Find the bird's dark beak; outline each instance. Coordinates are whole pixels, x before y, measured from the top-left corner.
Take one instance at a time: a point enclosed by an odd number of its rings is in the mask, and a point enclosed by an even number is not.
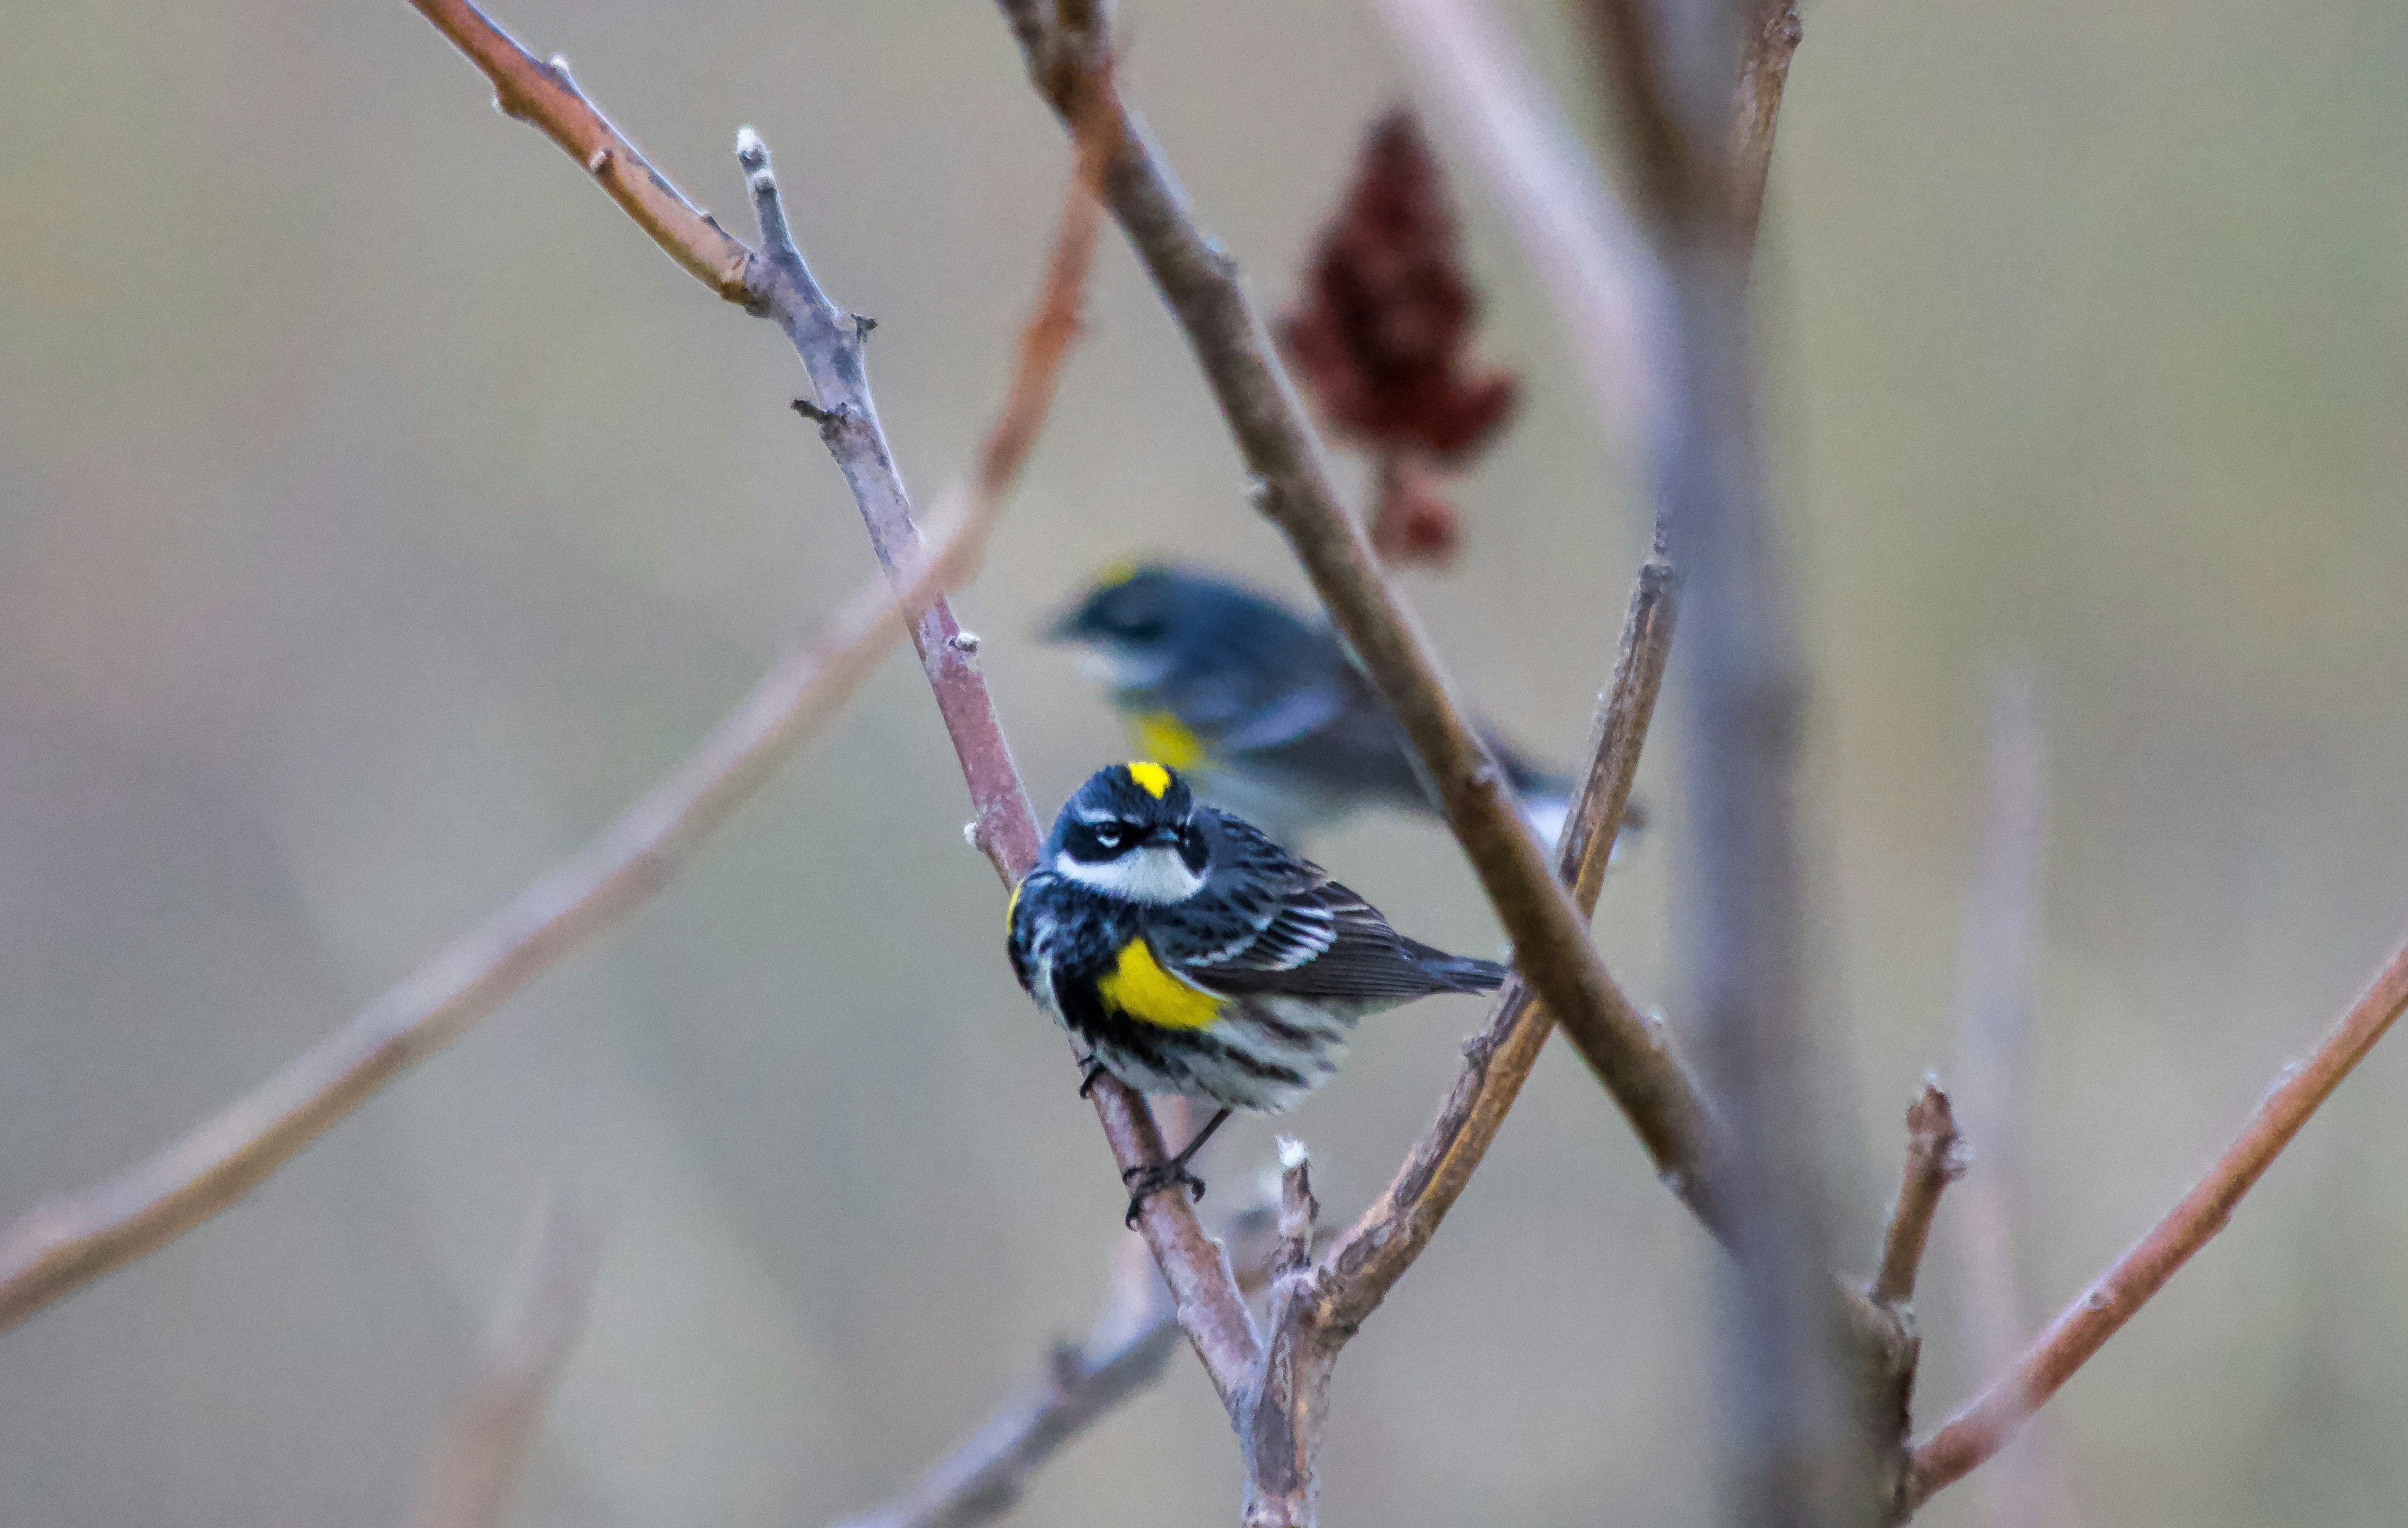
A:
[[[1040,629],[1039,638],[1045,642],[1061,643],[1085,640],[1089,635],[1086,620],[1086,603],[1082,601],[1063,611]]]
[[[1163,825],[1153,828],[1143,842],[1148,846],[1167,846],[1176,849],[1182,849],[1184,842],[1184,828],[1179,825]]]

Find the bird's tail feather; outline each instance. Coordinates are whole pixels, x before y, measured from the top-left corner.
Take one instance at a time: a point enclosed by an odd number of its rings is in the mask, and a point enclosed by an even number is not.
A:
[[[1424,971],[1440,985],[1438,990],[1472,993],[1494,990],[1504,982],[1508,968],[1499,962],[1477,958],[1455,956],[1426,946],[1415,944],[1414,951]]]

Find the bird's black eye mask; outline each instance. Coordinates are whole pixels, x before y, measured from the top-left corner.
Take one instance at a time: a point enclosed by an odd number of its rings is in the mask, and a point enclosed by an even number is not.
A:
[[[1072,858],[1082,863],[1105,863],[1139,847],[1175,846],[1190,872],[1202,875],[1210,858],[1209,845],[1200,829],[1195,825],[1149,824],[1116,818],[1095,822],[1075,822],[1068,826],[1063,845]]]

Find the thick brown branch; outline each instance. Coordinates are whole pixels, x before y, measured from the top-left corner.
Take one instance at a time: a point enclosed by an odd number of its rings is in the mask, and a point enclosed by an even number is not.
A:
[[[1910,1306],[1933,1218],[1945,1187],[1964,1173],[1966,1163],[1948,1096],[1931,1080],[1906,1114],[1908,1140],[1902,1183],[1884,1237],[1880,1265],[1866,1293],[1876,1304],[1898,1313]]]
[[[2012,1373],[2000,1377],[1913,1452],[1907,1506],[1911,1511],[1988,1459],[2225,1224],[2238,1203],[2408,1004],[2408,944],[2403,944],[2305,1063],[2286,1068],[2238,1138],[2165,1218],[2107,1268],[2048,1325]]]
[[[0,1232],[0,1331],[17,1323],[75,1289],[148,1253],[222,1211],[384,1085],[456,1037],[586,939],[625,915],[672,881],[701,840],[754,793],[780,763],[815,733],[890,654],[905,629],[897,616],[968,578],[1051,399],[1076,314],[1099,214],[1092,198],[1072,188],[1041,300],[1021,345],[1008,395],[972,483],[949,496],[934,554],[914,566],[900,598],[882,576],[863,588],[814,641],[789,653],[685,761],[574,858],[552,870],[282,1072],[190,1135],[105,1185],[39,1204]],[[580,123],[602,121],[566,80],[494,29],[472,6],[431,2],[423,7],[471,54],[548,134],[572,150]],[[671,187],[660,194],[686,206]]]
[[[499,1308],[480,1355],[477,1376],[456,1400],[435,1443],[413,1528],[499,1528],[538,1436],[548,1404],[581,1333],[601,1262],[601,1239],[589,1223],[556,1199],[543,1207],[533,1227],[528,1251],[509,1298]]]
[[[1200,229],[1146,129],[1114,93],[1100,8],[1088,4],[1002,0],[1038,87],[1066,122],[1086,121],[1114,135],[1105,182],[1106,200],[1186,336],[1254,479],[1255,503],[1286,536],[1332,617],[1398,714],[1513,946],[1517,963],[1606,1084],[1669,1183],[1711,1221],[1720,1160],[1712,1113],[1660,1036],[1620,994],[1589,941],[1584,921],[1515,809],[1503,774],[1451,699],[1424,641],[1383,577],[1363,532],[1340,508],[1311,425],[1227,253]]]

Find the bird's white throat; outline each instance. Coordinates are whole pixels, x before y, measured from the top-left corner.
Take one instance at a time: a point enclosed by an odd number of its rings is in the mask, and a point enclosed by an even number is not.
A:
[[[1054,869],[1068,879],[1125,899],[1154,904],[1167,904],[1186,901],[1201,888],[1204,878],[1189,868],[1177,849],[1164,845],[1144,845],[1105,862],[1082,862],[1066,851],[1057,855]]]

